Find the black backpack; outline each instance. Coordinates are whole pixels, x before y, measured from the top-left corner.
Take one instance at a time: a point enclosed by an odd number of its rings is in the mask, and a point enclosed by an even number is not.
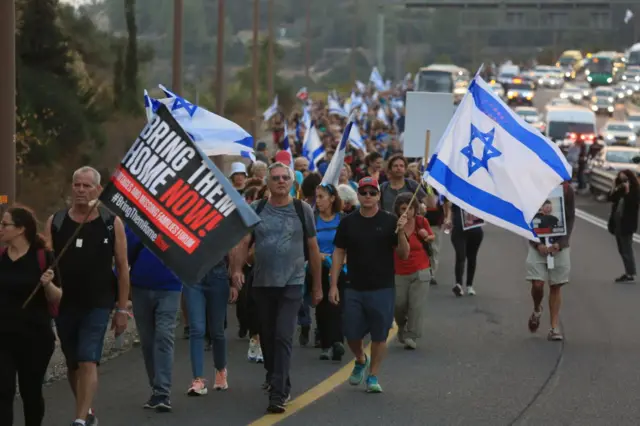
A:
[[[98,207],[99,215],[106,227],[108,231],[109,235],[109,241],[114,248],[115,246],[115,228],[114,224],[116,216],[108,210],[104,208]],[[61,228],[68,212],[65,208],[64,210],[60,210],[55,213],[52,220],[51,231],[52,238]]]
[[[304,255],[305,261],[308,261],[309,256],[308,249],[308,237],[306,227],[306,221],[303,208],[302,201],[294,198],[293,202],[296,213],[302,225],[303,235],[303,239]],[[259,216],[262,211],[266,205],[268,201],[267,199],[261,199],[255,209],[256,214]],[[252,233],[252,236],[250,246],[255,242],[255,233]]]

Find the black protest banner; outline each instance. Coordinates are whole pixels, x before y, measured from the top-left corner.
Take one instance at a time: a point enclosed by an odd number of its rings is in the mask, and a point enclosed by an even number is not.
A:
[[[219,262],[259,221],[258,217],[210,159],[203,154],[173,117],[165,105],[161,105],[152,119],[144,128],[117,168],[100,197],[101,202],[124,221],[149,249],[153,252],[187,285],[198,283],[209,270]]]

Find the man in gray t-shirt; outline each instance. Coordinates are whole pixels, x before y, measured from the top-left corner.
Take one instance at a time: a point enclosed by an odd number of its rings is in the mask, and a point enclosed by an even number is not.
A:
[[[255,257],[253,283],[253,287],[283,287],[291,285],[303,286],[305,278],[304,237],[303,226],[293,202],[283,206],[274,206],[267,201],[259,214],[261,221],[254,230],[255,240]],[[307,238],[316,237],[313,211],[307,203],[299,200],[304,215]],[[251,205],[255,210],[261,201],[255,201]]]
[[[269,390],[269,403],[267,411],[271,413],[283,413],[290,394],[291,385],[289,377],[291,353],[297,314],[302,302],[306,271],[305,267],[304,238],[307,238],[308,266],[312,279],[312,294],[314,306],[322,300],[321,273],[321,256],[317,241],[313,212],[310,206],[302,201],[292,199],[290,195],[294,174],[288,166],[277,162],[268,167],[267,184],[270,194],[268,201],[258,201],[251,204],[261,218],[253,233],[245,237],[231,253],[231,265],[233,284],[239,291],[244,283],[242,268],[246,262],[251,241],[255,241],[255,257],[251,293],[257,308],[260,325],[260,341],[267,373],[265,388]]]

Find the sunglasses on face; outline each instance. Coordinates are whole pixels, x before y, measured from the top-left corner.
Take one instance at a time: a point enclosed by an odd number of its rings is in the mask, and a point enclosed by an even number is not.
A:
[[[362,196],[369,196],[374,197],[378,195],[378,191],[376,190],[359,190],[358,193]]]
[[[271,176],[271,180],[275,182],[284,181],[288,181],[292,178],[288,175],[273,175],[275,176]]]

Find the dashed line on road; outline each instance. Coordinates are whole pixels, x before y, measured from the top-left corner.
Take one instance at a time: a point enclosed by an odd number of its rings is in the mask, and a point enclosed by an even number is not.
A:
[[[575,215],[580,218],[586,221],[603,229],[608,231],[608,222],[591,214],[579,209],[575,209]],[[640,235],[634,233],[633,237],[633,241],[640,244]]]
[[[290,402],[287,406],[287,410],[282,414],[267,414],[255,421],[249,424],[249,426],[269,426],[274,425],[300,411],[307,406],[313,403],[323,397],[336,388],[347,381],[350,375],[355,359],[353,359],[334,374],[312,388],[308,390]],[[394,325],[387,339],[387,345],[393,340],[397,333],[397,327],[394,321]],[[367,356],[370,356],[371,343],[365,349]]]

